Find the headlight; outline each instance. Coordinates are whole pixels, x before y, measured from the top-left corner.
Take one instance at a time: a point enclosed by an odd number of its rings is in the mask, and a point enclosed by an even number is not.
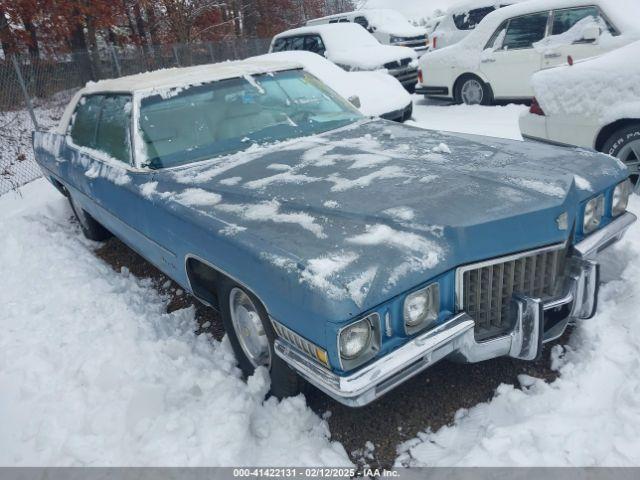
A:
[[[339,340],[340,354],[343,359],[350,360],[355,358],[362,354],[369,346],[371,342],[372,332],[372,326],[367,318],[350,325],[341,331]]]
[[[612,216],[616,217],[624,213],[627,209],[632,189],[631,181],[626,180],[616,186],[613,193],[612,204]]]
[[[583,229],[584,233],[590,233],[597,229],[600,225],[604,214],[604,204],[605,202],[604,195],[600,195],[597,197],[592,199],[586,204],[583,221]]]
[[[439,283],[433,283],[423,289],[408,295],[405,300],[403,311],[405,330],[406,334],[411,334],[423,329],[431,325],[437,320],[439,313]]]
[[[365,363],[377,355],[380,350],[381,341],[380,320],[378,313],[372,313],[366,317],[353,323],[341,329],[338,334],[338,340],[339,358],[341,366],[345,371],[353,369]]]

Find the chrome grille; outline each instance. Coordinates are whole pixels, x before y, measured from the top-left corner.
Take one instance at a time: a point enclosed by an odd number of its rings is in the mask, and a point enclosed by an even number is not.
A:
[[[294,346],[307,355],[315,360],[316,359],[316,355],[315,351],[316,347],[312,342],[310,342],[278,322],[272,319],[272,324],[278,336],[282,338]]]
[[[512,329],[514,318],[511,299],[514,293],[537,298],[550,298],[558,295],[558,288],[564,271],[566,252],[564,244],[493,260],[459,268],[457,272],[457,289],[458,309],[467,312],[476,322],[475,332],[477,340],[482,340],[503,334]]]

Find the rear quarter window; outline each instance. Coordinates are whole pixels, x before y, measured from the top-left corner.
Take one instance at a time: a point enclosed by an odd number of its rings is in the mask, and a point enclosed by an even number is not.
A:
[[[106,96],[102,103],[102,109],[98,126],[95,145],[96,149],[105,153],[111,157],[126,163],[130,163],[131,157],[130,139],[131,109],[131,97],[127,95]]]
[[[75,145],[84,147],[95,148],[96,133],[102,104],[105,96],[99,95],[91,95],[80,98],[74,112],[69,129],[69,134],[72,140]]]

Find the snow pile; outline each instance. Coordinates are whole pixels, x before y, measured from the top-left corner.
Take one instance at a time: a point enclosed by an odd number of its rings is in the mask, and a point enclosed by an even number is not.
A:
[[[601,288],[598,313],[594,319],[579,323],[566,348],[554,347],[554,363],[560,368],[560,378],[551,384],[524,375],[520,377],[521,390],[509,385],[500,385],[492,401],[457,413],[455,423],[434,433],[428,431],[399,447],[398,465],[461,466],[631,466],[640,464],[640,328],[637,305],[640,298],[640,265],[636,260],[640,255],[640,225],[635,224],[622,244],[605,253],[604,264],[617,273],[624,269],[620,277],[615,278]],[[637,213],[640,209],[640,200],[634,197],[631,209]]]
[[[640,62],[634,60],[640,57],[640,41],[639,41],[592,59],[578,62],[572,66],[567,66],[541,71],[533,76],[532,83],[536,97],[543,110],[549,115],[563,114],[595,117],[605,124],[621,118],[640,118]]]
[[[522,105],[513,105],[490,107],[475,105],[461,105],[447,106],[430,103],[424,99],[414,95],[414,111],[413,116],[415,121],[406,122],[411,125],[427,129],[484,135],[522,140],[522,138],[518,124],[518,118],[524,112],[528,111],[528,108]]]
[[[424,35],[426,31],[411,24],[406,17],[396,10],[388,9],[371,9],[366,12],[366,16],[369,23],[377,31],[396,36],[413,37]]]
[[[65,200],[41,179],[22,189],[23,199],[11,194],[0,197],[0,305],[0,419],[0,465],[164,466],[273,465],[344,465],[350,463],[341,445],[330,442],[327,424],[308,409],[302,396],[279,402],[274,399],[263,401],[269,379],[262,370],[244,383],[228,343],[197,335],[193,309],[166,313],[167,299],[161,298],[148,282],[137,280],[125,271],[117,273],[93,255],[95,244],[82,240],[79,228],[68,221],[72,213]]]

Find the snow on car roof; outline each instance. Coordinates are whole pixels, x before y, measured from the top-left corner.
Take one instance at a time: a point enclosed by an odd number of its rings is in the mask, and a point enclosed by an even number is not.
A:
[[[573,66],[563,66],[540,71],[533,76],[532,83],[536,96],[544,111],[549,115],[576,115],[595,118],[603,125],[625,118],[640,118],[640,93],[637,80],[640,75],[640,63],[630,60],[640,57],[640,40],[600,56],[576,62]]]
[[[82,94],[97,92],[134,92],[157,89],[161,89],[198,84],[210,81],[214,81],[286,70],[302,68],[301,64],[288,61],[281,61],[261,59],[250,59],[241,61],[226,62],[189,67],[163,69],[112,79],[103,80],[96,82],[90,82],[81,90]]]
[[[344,22],[342,23],[324,24],[305,26],[293,29],[287,30],[275,36],[274,38],[286,37],[299,35],[312,34],[330,34],[336,37],[342,36],[342,41],[345,41],[344,35],[349,35],[351,38],[354,34],[361,38],[363,33],[375,40],[361,25],[349,22]]]
[[[623,31],[632,30],[639,30],[638,21],[640,17],[640,2],[637,0],[527,0],[497,10],[489,14],[478,26],[475,31],[482,32],[489,30],[493,31],[497,26],[507,19],[517,16],[548,10],[585,6],[596,6],[600,7],[617,28]],[[469,35],[467,39],[473,36]]]

